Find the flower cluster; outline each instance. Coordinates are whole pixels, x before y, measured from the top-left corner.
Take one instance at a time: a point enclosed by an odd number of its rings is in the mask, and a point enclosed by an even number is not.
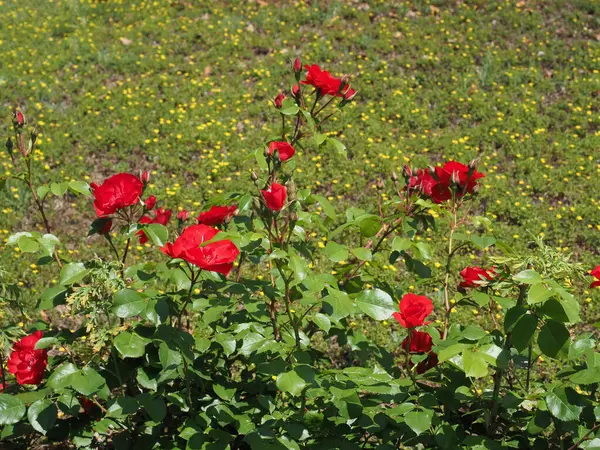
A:
[[[477,185],[477,181],[486,175],[479,172],[472,166],[453,161],[448,161],[442,167],[438,166],[432,169],[420,169],[414,172],[408,167],[404,169],[408,179],[407,188],[411,191],[415,191],[430,199],[435,203],[439,204],[454,198],[455,199],[460,198],[467,194],[473,194]]]

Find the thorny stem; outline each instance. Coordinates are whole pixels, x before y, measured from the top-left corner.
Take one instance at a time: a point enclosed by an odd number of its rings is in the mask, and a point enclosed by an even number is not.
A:
[[[0,374],[2,382],[2,389],[5,389],[6,387],[6,383],[4,367],[4,356],[2,352],[0,350]]]
[[[336,97],[334,96],[332,96],[329,100],[316,111],[314,112],[313,117],[318,115],[319,113],[320,112],[328,106]]]
[[[452,258],[454,252],[453,247],[453,238],[457,225],[457,206],[454,204],[453,219],[450,225],[450,230],[448,246],[448,253],[446,265],[446,271],[444,281],[444,299],[445,311],[444,326],[443,339],[446,339],[448,333],[451,310],[452,310],[450,303],[449,283]]]
[[[182,328],[183,315],[190,301],[191,301],[193,289],[196,281],[198,280],[199,272],[195,273],[192,268],[188,265],[191,271],[190,278],[190,287],[187,294],[186,299],[183,304],[180,310],[177,321],[180,331]]]
[[[488,426],[488,434],[491,433],[492,428],[495,423],[495,420],[498,413],[499,405],[499,396],[502,380],[504,373],[504,369],[500,368],[497,368],[494,378],[494,386],[491,403],[491,411]],[[519,296],[516,305],[520,306],[523,304],[527,290],[527,285],[521,285],[519,289]],[[505,351],[509,351],[511,346],[511,334],[510,332],[506,334],[503,350]]]
[[[131,238],[130,236],[127,240],[122,259],[122,263],[121,274],[123,279],[125,278],[124,274],[125,268],[125,264],[129,249],[131,240]]]
[[[408,329],[409,332],[405,349],[405,363],[406,369],[410,377],[412,382],[416,385],[416,381],[415,376],[413,372],[410,367],[410,347],[412,336],[412,329]]]

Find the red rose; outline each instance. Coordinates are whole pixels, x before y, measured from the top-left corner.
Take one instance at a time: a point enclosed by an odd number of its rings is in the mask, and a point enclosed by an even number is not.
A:
[[[287,198],[287,192],[286,187],[276,183],[273,183],[269,188],[265,190],[261,190],[264,199],[267,207],[273,211],[277,211],[281,210],[284,206]]]
[[[327,71],[323,71],[318,65],[314,64],[310,66],[306,64],[307,73],[306,80],[300,82],[303,84],[311,85],[318,89],[319,95],[323,96],[328,95],[343,97],[345,92],[349,89],[349,85],[345,84],[342,88],[342,80],[331,75],[331,73]]]
[[[393,316],[404,328],[412,328],[423,325],[425,319],[433,310],[433,303],[429,298],[410,293],[404,295],[399,303],[400,311],[393,314]]]
[[[230,220],[233,216],[236,210],[237,210],[237,206],[234,205],[230,206],[213,206],[207,211],[200,213],[197,219],[198,224],[203,224],[213,226],[219,225]]]
[[[597,280],[590,284],[590,288],[594,288],[600,286],[600,265],[599,265],[590,271],[590,275],[597,279]]]
[[[432,339],[430,335],[426,332],[417,331],[413,329],[410,335],[410,346],[409,351],[415,353],[427,353],[431,351],[432,345]],[[402,348],[406,350],[409,344],[409,337],[407,336],[402,342]]]
[[[352,100],[356,96],[357,92],[357,91],[351,88],[348,88],[344,94],[344,100],[348,102]]]
[[[487,270],[477,266],[463,268],[460,274],[463,280],[460,284],[461,287],[479,287],[487,281],[492,280],[495,274],[494,269]]]
[[[428,169],[418,169],[415,175],[411,173],[409,180],[408,189],[413,189],[421,191],[424,195],[430,197],[432,194],[433,187],[436,185],[436,181]]]
[[[135,176],[127,173],[120,173],[107,179],[99,186],[93,182],[91,186],[94,199],[94,206],[98,217],[102,217],[110,215],[120,209],[137,204],[144,188],[141,180]]]
[[[229,240],[223,240],[209,243],[201,247],[201,245],[215,237],[219,231],[217,229],[203,225],[195,225],[187,227],[174,243],[168,243],[163,247],[161,247],[161,251],[172,258],[180,258],[205,270],[222,273],[226,275],[231,271],[233,264],[239,252],[238,248]]]
[[[157,223],[166,226],[169,221],[172,214],[172,210],[165,210],[162,208],[160,208],[155,211],[155,216],[153,219],[146,215],[141,218],[139,222],[141,224],[146,224]],[[149,239],[143,230],[141,230],[136,233],[139,236],[140,244],[144,244],[148,242]]]
[[[291,92],[294,97],[298,97],[298,96],[300,92],[300,88],[297,83],[292,86]]]
[[[144,204],[147,210],[152,210],[156,204],[156,197],[153,195],[152,195],[146,200],[145,200]]]
[[[429,354],[427,358],[419,363],[418,364],[416,370],[420,375],[438,364],[438,358],[435,353],[431,353],[432,345],[433,345],[431,336],[428,333],[414,330],[411,330],[410,338],[407,336],[403,341],[401,345],[404,350],[407,350],[412,353],[421,354]],[[409,339],[410,341],[410,348],[408,348],[409,344]],[[412,367],[412,362],[410,364]]]
[[[280,92],[274,99],[273,102],[276,108],[280,109],[282,107],[283,101],[286,98],[284,94]]]
[[[299,57],[296,57],[293,63],[293,65],[292,67],[294,72],[300,72],[302,68],[302,66],[301,61]]]
[[[283,141],[272,141],[269,145],[269,154],[272,156],[276,150],[281,161],[284,162],[288,160],[294,156],[295,150],[292,145],[287,142]]]
[[[457,186],[457,191],[456,193],[459,197],[466,193],[472,194],[474,189],[477,184],[477,180],[484,177],[485,175],[466,165],[455,161],[450,161],[445,163],[442,167],[436,167],[435,171],[437,179],[437,187],[440,192],[447,191],[447,194],[442,195],[451,198],[450,186],[453,184]]]
[[[177,217],[178,220],[182,222],[184,222],[188,219],[190,215],[189,211],[185,210],[181,210],[183,211],[178,212]]]
[[[25,118],[24,120],[24,116],[21,111],[16,111],[14,114],[14,120],[15,122],[18,126],[22,126],[24,124]]]
[[[150,175],[148,171],[142,171],[140,177],[141,181],[145,184],[147,184],[149,181]]]
[[[43,336],[43,331],[37,331],[23,338],[14,344],[13,349],[7,363],[10,373],[15,374],[18,384],[40,384],[47,364],[47,350],[43,349],[35,350],[35,345]]]

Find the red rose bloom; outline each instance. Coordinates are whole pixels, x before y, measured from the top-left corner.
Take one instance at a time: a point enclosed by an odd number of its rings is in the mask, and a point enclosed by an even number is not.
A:
[[[410,348],[408,348],[409,344],[409,337],[407,336],[403,341],[401,345],[404,350],[408,350],[410,353],[423,354],[429,354],[428,358],[418,363],[416,370],[420,375],[438,364],[438,358],[435,353],[431,353],[432,345],[433,345],[431,336],[428,333],[419,331],[412,329],[410,336]],[[412,367],[412,362],[410,364]]]
[[[201,245],[215,237],[219,231],[217,229],[204,225],[195,225],[187,227],[174,243],[168,243],[163,247],[161,247],[161,251],[172,258],[180,258],[205,270],[221,273],[226,275],[231,271],[233,264],[239,252],[238,248],[229,240],[223,240],[209,243],[201,247]]]
[[[349,85],[345,84],[342,88],[342,80],[331,75],[331,73],[327,71],[323,71],[318,65],[314,64],[310,66],[306,64],[305,68],[307,71],[306,80],[300,82],[303,84],[311,85],[318,89],[320,95],[322,96],[329,95],[343,97],[345,92],[349,89]]]
[[[166,226],[169,221],[172,214],[172,210],[165,210],[162,208],[160,208],[155,211],[155,217],[153,218],[145,215],[140,219],[139,224],[146,224],[157,223]],[[148,242],[149,239],[143,230],[141,230],[136,233],[140,238],[140,244],[144,244]]]
[[[148,210],[152,210],[156,204],[156,197],[153,195],[151,195],[144,203],[146,209]]]
[[[283,141],[274,141],[269,144],[269,153],[272,157],[276,149],[278,154],[281,161],[284,162],[288,160],[294,156],[295,150],[292,145],[287,142]]]
[[[120,173],[107,179],[99,186],[93,182],[91,186],[94,199],[94,206],[98,217],[102,217],[110,215],[123,208],[137,204],[144,188],[141,180],[135,176],[127,173]]]
[[[408,189],[412,189],[421,191],[425,196],[431,197],[433,188],[436,184],[435,178],[433,177],[428,169],[417,169],[416,174],[412,174],[409,179]]]
[[[35,345],[43,336],[43,331],[37,331],[32,334],[25,337],[15,343],[7,364],[10,373],[15,374],[18,384],[40,384],[47,364],[47,350],[43,349],[35,350]]]
[[[274,99],[273,102],[276,108],[280,109],[282,106],[284,99],[286,98],[284,94],[280,92]]]
[[[430,335],[426,332],[417,331],[413,329],[410,335],[410,347],[408,350],[413,353],[427,353],[431,351],[432,345],[432,339]],[[406,350],[409,344],[409,337],[407,336],[402,342],[402,348]]]
[[[487,270],[477,266],[463,268],[460,274],[463,280],[460,284],[460,286],[465,288],[481,286],[484,282],[488,280],[492,280],[495,274],[494,270],[492,269]]]
[[[234,214],[237,209],[236,204],[231,206],[213,206],[207,211],[200,213],[197,219],[198,224],[203,224],[213,226],[219,225],[230,220]]]
[[[284,207],[287,197],[287,191],[285,186],[275,183],[273,183],[269,188],[265,190],[261,190],[262,195],[268,208],[274,211],[279,211]]]
[[[400,311],[393,314],[393,316],[404,328],[412,328],[423,325],[425,319],[433,310],[433,303],[429,298],[410,293],[404,295],[399,303]]]
[[[599,265],[593,269],[594,270],[590,271],[590,275],[596,278],[596,279],[597,280],[590,284],[590,288],[594,288],[600,286],[600,265]]]
[[[445,163],[442,167],[436,167],[435,170],[437,181],[436,189],[441,197],[451,198],[450,186],[453,184],[457,186],[456,195],[460,197],[466,193],[472,194],[474,189],[477,184],[477,180],[484,177],[485,175],[466,165],[455,161],[450,161]]]

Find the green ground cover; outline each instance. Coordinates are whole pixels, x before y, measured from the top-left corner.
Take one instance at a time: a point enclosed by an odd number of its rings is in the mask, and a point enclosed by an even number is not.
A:
[[[0,100],[3,108],[2,135],[10,134],[10,110],[18,106],[40,130],[41,180],[59,182],[72,179],[98,181],[118,171],[152,170],[152,184],[162,206],[199,212],[207,200],[219,192],[248,188],[253,151],[278,132],[279,123],[264,112],[271,98],[291,86],[280,84],[290,60],[299,55],[304,62],[320,64],[337,75],[348,74],[359,93],[355,102],[332,120],[348,150],[347,159],[330,150],[306,147],[298,154],[299,180],[334,201],[338,210],[365,203],[378,181],[406,164],[422,166],[450,159],[465,161],[481,157],[479,169],[486,174],[476,212],[494,219],[496,236],[517,247],[525,248],[533,236],[543,235],[548,245],[573,253],[592,268],[600,241],[599,187],[600,107],[600,3],[580,0],[547,2],[483,1],[455,2],[336,1],[310,2],[147,1],[0,0]],[[85,199],[51,200],[51,219],[70,248],[85,238],[94,212]],[[4,241],[12,231],[31,228],[34,221],[28,193],[19,185],[7,183],[0,194],[0,230]],[[0,245],[2,267],[10,273],[4,278],[30,286],[32,296],[48,278],[32,258],[23,258],[11,247]],[[1,171],[6,174],[12,171],[9,155],[0,152]],[[141,258],[150,248],[137,247],[134,254]],[[95,251],[97,240],[89,240],[89,251]],[[442,270],[434,253],[432,268]],[[401,276],[390,266],[390,277]],[[596,321],[591,310],[587,321]]]

